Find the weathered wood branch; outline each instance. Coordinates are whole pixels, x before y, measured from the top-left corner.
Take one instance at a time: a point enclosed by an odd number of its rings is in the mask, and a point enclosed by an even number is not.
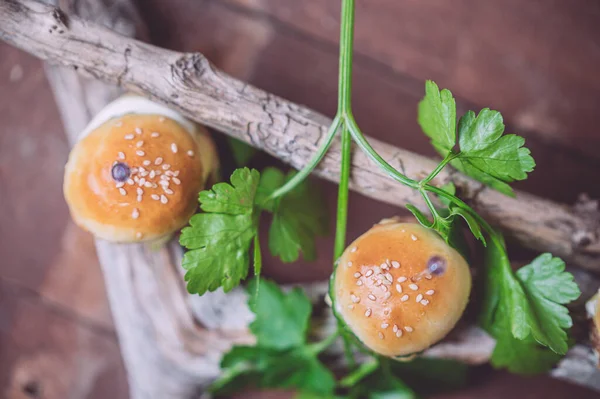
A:
[[[0,3],[0,38],[51,63],[65,66],[80,73],[148,96],[177,110],[195,120],[240,139],[271,154],[297,168],[303,167],[321,143],[330,120],[322,115],[239,81],[218,70],[202,54],[184,54],[162,49],[124,37],[95,24],[68,16],[60,10],[29,0],[6,0]],[[521,192],[514,198],[509,198],[455,172],[447,170],[433,182],[440,185],[453,179],[459,189],[462,197],[472,204],[478,212],[525,246],[540,251],[549,251],[568,260],[572,264],[600,273],[600,214],[597,208],[583,215],[574,209]],[[356,151],[353,158],[351,188],[369,197],[396,205],[410,203],[422,207],[420,199],[416,193],[392,180],[376,167],[362,152]],[[369,139],[374,148],[388,161],[407,175],[416,178],[422,177],[435,167],[436,161],[386,144],[374,139]],[[314,173],[334,182],[338,179],[340,152],[337,142]]]

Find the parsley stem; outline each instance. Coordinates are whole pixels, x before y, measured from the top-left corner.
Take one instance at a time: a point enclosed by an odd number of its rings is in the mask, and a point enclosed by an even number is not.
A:
[[[460,153],[455,151],[451,150],[446,156],[430,174],[419,183],[423,185],[427,184],[440,173],[443,168],[450,162],[454,159],[459,156]]]
[[[306,178],[314,169],[318,165],[325,155],[330,147],[337,132],[337,131],[342,123],[342,117],[338,114],[334,119],[328,130],[325,141],[324,142],[307,165],[303,168],[281,187],[275,191],[270,195],[269,200],[273,200],[286,194],[292,190]]]
[[[336,230],[334,250],[334,259],[337,260],[342,254],[346,246],[346,237],[347,223],[349,188],[349,183],[351,163],[351,148],[352,140],[347,125],[344,125],[342,132],[342,142],[341,146],[342,156],[340,174],[340,181],[338,191],[338,202],[337,211]]]
[[[308,346],[310,352],[316,355],[320,354],[322,352],[332,344],[339,335],[339,331],[336,329],[337,330],[323,340],[312,344]]]

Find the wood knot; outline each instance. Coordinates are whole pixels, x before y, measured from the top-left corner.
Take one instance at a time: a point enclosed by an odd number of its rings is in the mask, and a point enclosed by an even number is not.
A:
[[[69,20],[67,14],[62,11],[62,10],[58,8],[54,8],[52,12],[52,16],[58,25],[63,26],[61,27],[68,28],[69,26]]]
[[[593,242],[595,237],[594,237],[592,233],[588,231],[578,230],[573,233],[572,240],[574,245],[579,248],[584,248],[588,246]]]

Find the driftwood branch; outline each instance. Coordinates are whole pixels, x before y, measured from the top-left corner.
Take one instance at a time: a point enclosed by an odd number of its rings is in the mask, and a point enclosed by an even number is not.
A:
[[[200,297],[188,295],[181,277],[181,249],[174,241],[157,251],[145,245],[117,245],[98,240],[96,244],[129,379],[131,398],[194,398],[219,374],[218,362],[223,353],[233,344],[252,342],[246,327],[253,317],[246,304],[247,296],[241,288],[226,294],[220,291]],[[174,96],[167,103],[189,115],[212,104],[211,113],[202,113],[201,121],[213,114],[212,127],[227,128],[238,137],[255,140],[254,144],[280,156],[299,167],[318,143],[327,120],[316,114],[240,83],[216,71],[198,55],[184,55],[157,49],[110,34],[109,41],[104,41],[105,30],[93,40],[103,53],[93,61],[100,69],[66,60],[70,68],[47,66],[47,72],[71,143],[75,142],[78,134],[93,115],[121,92],[114,86],[83,78],[75,70],[84,70],[100,77],[123,61],[126,67],[120,71],[116,82],[135,89],[128,76],[142,73],[142,61],[129,62],[132,54],[142,57],[137,46],[162,55],[151,60],[161,61],[160,70],[170,70],[168,81]],[[87,25],[93,33],[80,43],[85,46],[93,45],[91,41],[100,28],[34,2],[0,2],[0,34],[16,44],[33,40],[36,35],[84,34]],[[70,15],[77,14],[130,37],[144,29],[130,0],[95,1],[91,0],[61,0],[61,5]],[[448,358],[475,364],[487,362],[494,346],[494,340],[475,326],[461,326],[447,339],[426,352],[425,356]],[[598,389],[598,376],[589,357],[590,346],[577,345],[552,375]],[[354,186],[372,196],[387,190],[406,199],[410,194],[378,174],[369,171],[367,161],[357,156],[354,167]],[[324,337],[335,325],[332,314],[322,303],[328,285],[324,282],[303,286],[319,310],[314,317],[314,338]],[[378,143],[376,145],[408,172],[427,169],[432,162],[397,149],[395,159],[390,151]],[[180,80],[189,70],[180,63],[186,60],[192,62],[193,72],[192,87],[200,85],[204,78],[217,79],[219,90],[214,85],[192,91],[175,88],[189,80]],[[37,30],[29,39],[10,40],[8,33],[20,31],[7,19],[41,25],[26,28]],[[320,174],[334,180],[338,153],[336,149],[328,158]],[[586,292],[598,289],[598,282],[581,271],[579,284]],[[60,41],[49,47],[65,45],[65,51],[73,60],[78,50]],[[342,362],[341,348],[334,345],[330,351],[333,361]],[[249,114],[238,108],[250,100],[257,100]],[[120,60],[103,59],[107,51],[113,55],[123,50]],[[225,111],[236,110],[240,115],[223,113],[218,105],[224,99]],[[150,93],[154,90],[148,81],[142,87]],[[472,182],[465,181],[464,187],[475,187]],[[287,125],[277,125],[283,116]],[[198,102],[187,103],[198,94]],[[123,48],[118,47],[124,42],[129,44]],[[187,100],[177,103],[185,95]],[[48,55],[42,58],[55,59]]]
[[[246,142],[277,157],[296,168],[303,167],[322,141],[330,120],[322,115],[239,81],[218,70],[200,53],[185,54],[162,49],[128,38],[99,26],[68,15],[58,9],[29,0],[6,0],[0,3],[0,38],[51,63],[65,66],[82,74],[140,93],[177,110],[195,120]],[[570,264],[600,272],[600,219],[598,209],[589,214],[578,213],[575,209],[520,192],[513,198],[507,197],[449,169],[434,180],[435,185],[453,180],[458,187],[462,197],[472,204],[478,212],[525,246],[540,251],[549,251],[568,260]],[[423,207],[417,194],[386,176],[362,152],[356,151],[353,158],[351,188],[369,197],[395,205],[412,204]],[[386,144],[374,139],[368,139],[374,148],[389,162],[410,177],[421,178],[435,167],[436,161]],[[337,182],[340,157],[339,146],[337,142],[314,173],[329,180]]]

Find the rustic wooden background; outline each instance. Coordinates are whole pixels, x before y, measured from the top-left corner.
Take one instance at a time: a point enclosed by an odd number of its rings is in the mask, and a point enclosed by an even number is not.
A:
[[[416,123],[416,107],[423,90],[423,79],[430,78],[454,92],[461,110],[488,106],[502,111],[510,130],[525,136],[538,164],[538,170],[519,188],[571,204],[582,191],[599,197],[600,135],[600,3],[594,0],[453,0],[358,0],[354,102],[357,120],[368,134],[417,152],[433,154]],[[127,383],[91,237],[71,224],[61,191],[62,171],[69,150],[41,62],[0,42],[0,398],[127,398]],[[141,12],[148,23],[153,43],[178,50],[203,51],[214,63],[262,88],[331,116],[336,108],[338,14],[339,0],[138,0]],[[524,378],[484,369],[474,371],[468,389],[435,398],[593,398],[598,394],[544,377]],[[267,274],[283,282],[312,280],[330,274],[331,239],[320,241],[321,257],[316,263],[284,265],[267,258]],[[355,237],[379,219],[399,211],[353,194],[351,198],[349,236]],[[335,186],[323,183],[332,207],[335,201]]]

